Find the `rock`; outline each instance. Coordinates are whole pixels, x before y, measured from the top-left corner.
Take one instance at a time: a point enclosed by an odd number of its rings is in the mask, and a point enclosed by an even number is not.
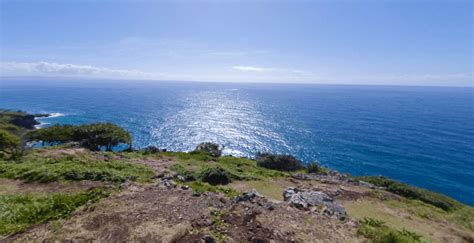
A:
[[[182,185],[181,188],[181,189],[186,190],[190,189],[188,188],[190,187],[186,185]]]
[[[181,175],[177,175],[176,178],[178,181],[185,182],[187,181],[185,177]]]
[[[256,197],[261,197],[261,195],[254,189],[251,190],[251,191],[244,193],[241,195],[236,196],[234,199],[235,202],[248,201],[250,201]]]
[[[214,243],[216,242],[214,238],[211,236],[209,235],[205,235],[201,238],[201,242],[206,243]]]
[[[247,202],[254,203],[270,211],[274,209],[274,207],[272,203],[262,196],[254,189],[250,191],[242,194],[235,197],[234,197],[233,201],[237,203],[240,202]]]
[[[375,189],[377,187],[372,184],[364,181],[358,181],[359,185],[362,186],[367,187],[371,189]]]
[[[160,178],[160,182],[164,185],[169,188],[176,188],[177,184],[176,186],[176,183],[169,179],[166,179],[164,176],[161,180]]]
[[[307,210],[314,206],[323,206],[323,212],[331,216],[335,216],[341,220],[346,217],[346,212],[344,207],[338,203],[332,198],[326,194],[320,191],[308,190],[302,190],[290,187],[283,192],[284,200],[288,202],[293,206],[297,208]]]
[[[28,129],[34,129],[36,125],[41,124],[37,121],[36,121],[34,116],[32,115],[23,115],[25,116],[20,116],[16,117],[9,122],[13,124],[15,124],[14,125]]]

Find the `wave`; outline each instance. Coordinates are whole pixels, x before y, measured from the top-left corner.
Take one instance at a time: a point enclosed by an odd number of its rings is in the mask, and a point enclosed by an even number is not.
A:
[[[49,125],[50,123],[43,122],[39,122],[41,123],[34,126],[36,127],[34,128],[39,129],[45,126],[45,125]]]
[[[65,116],[65,114],[61,113],[49,113],[51,114],[47,117],[42,117],[43,119],[48,118],[52,118]]]

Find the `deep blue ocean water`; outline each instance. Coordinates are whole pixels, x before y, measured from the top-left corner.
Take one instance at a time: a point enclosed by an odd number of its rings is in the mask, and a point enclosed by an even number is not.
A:
[[[201,141],[212,141],[225,145],[225,153],[241,156],[253,156],[258,151],[292,154],[307,162],[316,160],[328,167],[356,175],[382,175],[449,195],[463,202],[474,206],[474,89],[470,88],[309,85],[205,83],[181,82],[131,82],[91,81],[1,80],[0,108],[19,109],[34,113],[61,113],[55,117],[42,119],[43,125],[54,124],[75,124],[107,121],[119,124],[132,133],[135,147],[154,145],[171,150],[192,150]]]

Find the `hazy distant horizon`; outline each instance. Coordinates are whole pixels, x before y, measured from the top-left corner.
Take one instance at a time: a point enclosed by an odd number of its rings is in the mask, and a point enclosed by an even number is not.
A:
[[[391,87],[389,86],[398,87],[430,87],[437,88],[435,87],[444,88],[474,88],[474,82],[472,82],[467,85],[451,85],[442,83],[438,85],[434,84],[408,84],[374,83],[344,83],[304,82],[277,82],[267,81],[269,82],[261,81],[222,81],[192,80],[160,80],[138,79],[125,79],[103,78],[73,77],[50,77],[44,76],[40,77],[30,76],[11,76],[1,77],[0,75],[0,87],[2,81],[6,81],[35,82],[40,81],[64,83],[76,81],[85,82],[96,82],[115,83],[119,84],[123,83],[132,84],[140,84],[166,82],[197,83],[229,84],[252,84],[273,85],[271,84],[280,85],[311,85],[334,86],[382,86]]]

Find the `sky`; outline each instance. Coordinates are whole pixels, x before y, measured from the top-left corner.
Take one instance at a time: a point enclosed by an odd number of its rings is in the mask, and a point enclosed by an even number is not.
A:
[[[292,1],[89,1],[82,0],[58,1],[18,1],[0,0],[1,22],[0,41],[0,76],[126,79],[241,82],[353,84],[466,86],[473,86],[473,1],[398,0]]]

